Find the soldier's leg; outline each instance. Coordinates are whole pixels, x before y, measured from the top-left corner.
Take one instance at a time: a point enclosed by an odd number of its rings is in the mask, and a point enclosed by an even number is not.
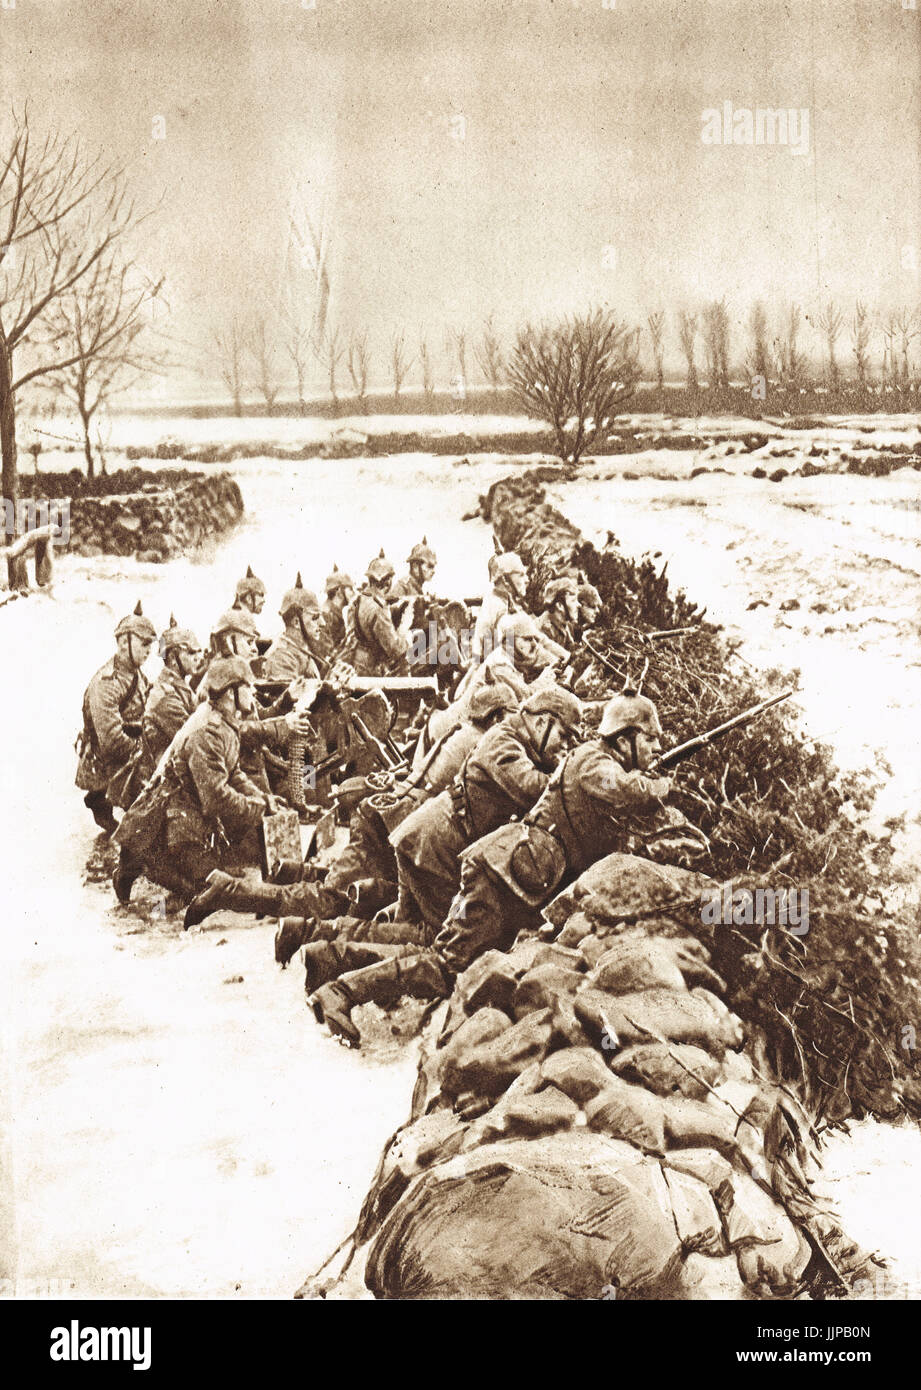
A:
[[[432,870],[420,867],[398,850],[396,854],[398,874],[398,903],[395,914],[400,920],[421,921],[433,936],[438,932],[457,889],[457,883]]]
[[[443,998],[450,992],[452,982],[431,950],[395,957],[342,976],[337,981],[322,986],[309,1000],[319,1022],[326,1022],[331,1031],[341,1037],[351,1046],[359,1047],[360,1035],[351,1018],[351,1011],[356,1005],[374,1002],[386,1008],[404,995],[427,999]]]
[[[443,926],[435,939],[434,948],[446,969],[455,975],[460,974],[480,955],[490,949],[507,950],[523,927],[532,926],[539,917],[535,909],[520,900],[502,880],[494,876],[479,862],[467,860],[462,867],[461,886],[447,913]]]
[[[372,942],[335,941],[311,941],[304,946],[305,982],[305,991],[311,995],[322,985],[343,975],[400,955],[405,955],[417,949],[412,945],[388,944]]]
[[[107,799],[105,789],[86,792],[84,803],[91,812],[97,825],[103,830],[110,834],[116,830],[118,823],[114,816],[112,806]]]

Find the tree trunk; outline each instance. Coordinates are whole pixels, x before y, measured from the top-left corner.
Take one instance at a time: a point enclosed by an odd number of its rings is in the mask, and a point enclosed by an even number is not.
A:
[[[0,329],[0,452],[2,456],[2,497],[9,500],[13,508],[14,524],[19,498],[19,491],[16,448],[15,415],[15,400],[12,387],[12,365],[11,354]],[[13,537],[4,535],[4,543]]]
[[[89,416],[81,411],[81,417],[84,433],[84,451],[87,468],[87,476],[88,480],[93,480],[95,473],[95,468],[91,445],[90,432],[90,425],[91,421]]]

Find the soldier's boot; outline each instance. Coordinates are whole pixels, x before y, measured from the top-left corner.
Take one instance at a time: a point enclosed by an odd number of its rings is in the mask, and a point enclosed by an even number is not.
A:
[[[84,798],[84,803],[91,812],[98,826],[108,834],[112,834],[118,827],[118,823],[114,816],[112,806],[108,801],[104,790],[88,792]]]
[[[314,919],[304,917],[284,916],[280,918],[274,941],[274,952],[275,960],[284,970],[300,947],[310,940],[314,926]]]
[[[350,941],[316,941],[305,945],[304,961],[305,965],[305,991],[309,996],[327,983],[340,977],[389,960],[405,948],[395,945],[383,945]]]
[[[251,881],[244,881],[220,870],[213,870],[208,876],[205,887],[193,899],[187,907],[184,919],[184,930],[199,924],[210,914],[219,910],[228,910],[273,916],[282,916],[286,905],[285,886],[263,883],[254,885]]]
[[[129,903],[133,884],[143,871],[143,864],[134,859],[123,847],[119,854],[119,860],[112,879],[114,891],[119,902],[123,904]]]
[[[405,994],[427,999],[444,997],[450,992],[450,981],[434,956],[428,953],[416,954],[384,960],[343,976],[337,981],[321,986],[309,1001],[318,1022],[326,1022],[331,1032],[339,1036],[351,1047],[360,1047],[360,1034],[351,1018],[351,1010],[358,1005],[373,1002],[385,1007],[394,1003]]]

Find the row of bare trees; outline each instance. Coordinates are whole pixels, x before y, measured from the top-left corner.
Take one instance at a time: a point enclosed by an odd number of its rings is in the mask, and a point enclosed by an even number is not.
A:
[[[395,330],[383,350],[374,355],[367,331],[354,330],[347,335],[327,317],[304,337],[290,329],[290,320],[281,315],[274,323],[264,315],[247,319],[236,315],[227,327],[214,330],[212,354],[237,416],[242,415],[245,395],[252,393],[260,395],[269,414],[274,410],[284,384],[292,379],[290,369],[286,369],[285,353],[295,375],[298,401],[303,412],[307,407],[308,364],[312,357],[321,373],[329,399],[335,405],[338,401],[344,366],[353,397],[364,407],[374,366],[378,367],[377,378],[389,381],[394,401],[398,401],[413,371],[417,369],[424,397],[432,399],[436,388],[436,356],[425,334],[413,346],[402,329]],[[494,393],[507,385],[507,361],[499,333],[491,314],[473,345],[473,357],[485,382]],[[445,331],[443,347],[452,390],[465,389],[468,382],[469,339],[466,330],[449,326]]]
[[[752,305],[744,326],[744,357],[739,364],[739,373],[795,391],[817,384],[835,393],[849,382],[864,390],[872,383],[874,342],[882,346],[879,381],[883,387],[906,387],[912,380],[911,346],[921,335],[921,312],[907,308],[874,315],[865,303],[857,301],[850,317],[831,299],[813,316],[804,315],[798,304],[787,305],[771,329],[767,308],[761,300]],[[699,391],[701,369],[710,389],[730,386],[731,317],[725,299],[707,303],[701,310],[680,309],[675,318],[676,337],[685,361],[685,379],[688,390]],[[664,387],[667,321],[663,309],[649,313],[646,323],[655,380],[658,387]],[[818,361],[802,345],[807,325],[819,346]]]

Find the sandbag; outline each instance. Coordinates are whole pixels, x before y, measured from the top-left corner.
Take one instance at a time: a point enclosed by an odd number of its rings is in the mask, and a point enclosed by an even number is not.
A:
[[[611,1074],[598,1052],[590,1048],[563,1048],[545,1059],[541,1066],[542,1081],[558,1088],[580,1105],[594,1098],[607,1086],[611,1078]]]
[[[516,1019],[536,1010],[555,1007],[558,998],[573,995],[585,983],[585,976],[581,973],[548,961],[526,972],[517,983],[512,1003],[512,1009]]]
[[[708,1187],[698,1179],[684,1172],[663,1165],[662,1171],[666,1181],[682,1249],[685,1255],[696,1252],[715,1257],[723,1256],[728,1250],[720,1216]]]
[[[590,1034],[610,1049],[615,1040],[622,1046],[663,1038],[669,1041],[693,1043],[720,1057],[728,1049],[740,1045],[743,1039],[742,1024],[716,997],[701,989],[685,992],[652,988],[641,993],[615,996],[587,984],[576,994],[574,1004],[576,1015]],[[608,1020],[609,1028],[605,1028],[604,1017]],[[611,1029],[616,1037],[611,1039]]]
[[[701,943],[691,936],[651,937],[631,929],[629,933],[610,942],[608,949],[598,960],[589,977],[592,983],[615,995],[658,987],[684,990],[688,983],[699,983],[725,990],[725,983],[708,965],[709,954]]]
[[[608,925],[672,911],[681,906],[699,907],[704,891],[714,888],[712,880],[705,875],[632,855],[612,854],[596,862],[543,909],[543,916],[555,926],[562,927],[574,913],[583,913],[593,924]]]
[[[675,1043],[667,1045],[651,1043],[633,1046],[617,1054],[611,1062],[611,1070],[626,1080],[641,1084],[660,1096],[678,1095],[693,1099],[704,1100],[709,1093],[708,1087],[714,1085],[720,1073],[719,1063],[709,1053],[694,1045]]]
[[[546,1009],[528,1015],[493,1038],[476,1046],[457,1050],[446,1058],[443,1076],[443,1087],[446,1094],[456,1095],[471,1089],[483,1095],[499,1095],[529,1063],[541,1060],[548,1050],[552,1033],[551,1011]]]
[[[732,1175],[728,1194],[724,1199],[723,1222],[730,1246],[736,1255],[741,1276],[747,1285],[756,1289],[762,1286],[768,1293],[790,1292],[801,1277],[811,1256],[810,1244],[791,1221],[782,1207],[749,1176],[736,1171]]]
[[[662,1154],[665,1150],[665,1116],[662,1100],[641,1087],[632,1085],[612,1075],[604,1089],[584,1105],[588,1126],[593,1130],[633,1144],[647,1153]]]
[[[681,1267],[681,1242],[674,1219],[669,1189],[658,1164],[630,1146],[582,1128],[531,1139],[491,1143],[433,1168],[415,1178],[382,1225],[369,1253],[365,1280],[376,1297],[389,1299],[514,1300],[534,1299],[577,1300],[601,1298],[606,1286],[652,1298],[670,1289]]]
[[[736,1117],[724,1106],[683,1098],[668,1098],[661,1101],[664,1108],[665,1128],[669,1147],[713,1148],[731,1159],[737,1152],[736,1131]]]
[[[454,998],[460,1001],[467,1013],[472,1014],[486,1005],[506,1011],[510,1009],[517,982],[515,968],[508,955],[497,950],[489,950],[479,957],[458,977],[455,985]]]
[[[555,1087],[550,1086],[538,1092],[517,1096],[507,1104],[495,1107],[497,1113],[484,1128],[483,1143],[501,1136],[533,1136],[571,1127],[579,1113],[579,1108],[573,1100]]]

